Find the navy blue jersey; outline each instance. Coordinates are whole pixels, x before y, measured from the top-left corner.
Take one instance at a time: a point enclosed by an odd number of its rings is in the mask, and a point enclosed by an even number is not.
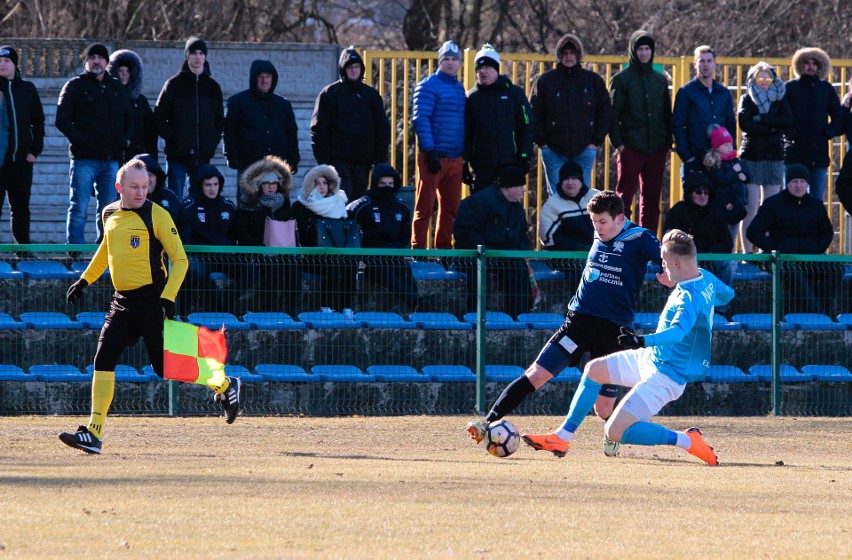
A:
[[[636,300],[647,270],[647,264],[650,260],[657,268],[661,265],[660,242],[652,232],[627,220],[621,233],[609,242],[600,241],[596,233],[579,286],[569,305],[569,309],[579,313],[606,319],[620,325],[628,326],[633,322]]]

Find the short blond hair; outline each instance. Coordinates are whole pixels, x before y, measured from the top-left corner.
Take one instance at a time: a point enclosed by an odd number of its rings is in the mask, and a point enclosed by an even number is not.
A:
[[[692,236],[681,230],[677,229],[672,229],[664,235],[661,244],[669,252],[681,257],[695,257],[698,253]]]
[[[712,54],[715,62],[716,55],[712,48],[707,45],[702,45],[695,48],[694,53],[694,61],[698,61],[701,55],[707,53]]]
[[[141,159],[133,158],[124,164],[118,171],[116,177],[116,182],[121,185],[125,184],[124,183],[124,178],[127,172],[132,169],[138,169],[147,172],[147,166]]]

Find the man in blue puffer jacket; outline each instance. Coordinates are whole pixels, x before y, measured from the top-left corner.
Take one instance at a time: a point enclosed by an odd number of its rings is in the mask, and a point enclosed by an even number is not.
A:
[[[418,160],[419,180],[417,187],[412,232],[412,249],[427,249],[427,237],[436,195],[439,194],[438,222],[435,234],[435,247],[441,249],[452,249],[453,225],[460,201],[461,192],[462,156],[464,145],[465,91],[457,76],[460,66],[460,50],[453,41],[446,41],[438,51],[438,70],[416,85],[413,103],[413,122],[419,146]]]

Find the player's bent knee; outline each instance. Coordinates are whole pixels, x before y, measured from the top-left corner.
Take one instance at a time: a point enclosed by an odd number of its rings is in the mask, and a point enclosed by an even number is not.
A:
[[[526,370],[525,374],[528,378],[530,382],[536,390],[552,379],[553,375],[543,367],[536,363],[534,363]]]

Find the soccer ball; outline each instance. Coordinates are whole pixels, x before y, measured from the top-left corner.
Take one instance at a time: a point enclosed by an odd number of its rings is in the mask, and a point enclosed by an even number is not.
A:
[[[486,442],[486,450],[492,455],[498,457],[506,457],[512,454],[518,449],[520,441],[520,434],[514,425],[510,422],[506,420],[498,420],[490,424],[486,430],[485,438]]]

